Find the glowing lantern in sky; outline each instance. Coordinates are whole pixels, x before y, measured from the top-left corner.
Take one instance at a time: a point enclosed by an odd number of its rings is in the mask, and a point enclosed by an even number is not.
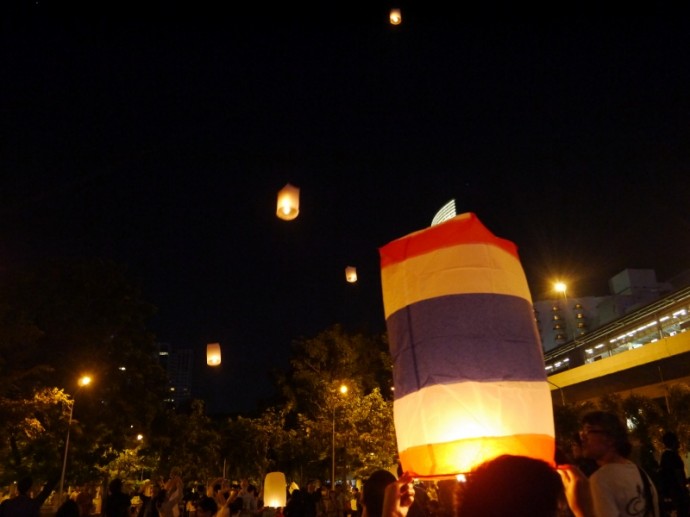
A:
[[[265,476],[264,489],[264,505],[271,508],[282,508],[286,506],[286,497],[287,485],[285,475],[280,472],[270,472]]]
[[[397,8],[390,9],[389,20],[392,25],[400,25],[402,21],[401,12],[401,10]]]
[[[280,219],[287,220],[293,220],[299,215],[299,195],[300,189],[288,183],[284,188],[279,191],[277,201],[277,210],[276,214]]]
[[[210,366],[216,366],[220,365],[221,361],[221,351],[219,343],[212,343],[207,345],[207,364]]]
[[[353,283],[357,282],[357,275],[356,268],[351,266],[347,266],[345,270],[345,274],[347,282],[352,283]]]
[[[541,345],[534,320],[531,297],[515,244],[493,235],[474,214],[468,213],[393,241],[380,249],[383,299],[391,352],[394,362],[394,415],[399,454],[403,470],[414,472],[417,477],[429,479],[452,478],[502,454],[525,455],[554,464],[555,443],[551,396],[545,374]]]

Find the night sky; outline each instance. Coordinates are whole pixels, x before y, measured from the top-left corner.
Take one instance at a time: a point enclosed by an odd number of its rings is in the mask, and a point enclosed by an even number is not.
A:
[[[2,21],[0,185],[0,264],[13,265],[39,257],[105,257],[121,262],[159,311],[150,326],[161,342],[198,351],[201,396],[208,399],[210,410],[246,410],[271,392],[265,371],[286,366],[291,339],[315,334],[338,321],[351,330],[384,331],[378,249],[392,240],[428,226],[436,210],[453,198],[460,212],[472,211],[496,234],[517,243],[535,300],[545,296],[555,276],[567,277],[572,295],[606,294],[608,278],[625,268],[655,268],[661,281],[690,268],[690,60],[690,24],[683,18],[638,17],[550,19],[465,17],[403,9],[403,26],[387,24],[387,6],[377,3],[337,16],[328,8],[271,13],[169,9],[159,16],[120,12],[65,14],[56,3],[28,2]],[[300,216],[287,223],[275,217],[276,193],[288,182],[301,188]],[[202,366],[206,342],[222,343],[223,367],[212,371]],[[360,282],[347,285],[343,268],[356,265]]]

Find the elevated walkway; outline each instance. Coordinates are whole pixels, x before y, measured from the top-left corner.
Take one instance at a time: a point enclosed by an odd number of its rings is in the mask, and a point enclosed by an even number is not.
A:
[[[666,396],[666,388],[669,383],[685,382],[690,384],[690,332],[685,332],[669,337],[665,337],[655,342],[609,357],[548,376],[554,403],[571,403],[597,399],[605,394],[639,394],[654,398],[660,398]]]

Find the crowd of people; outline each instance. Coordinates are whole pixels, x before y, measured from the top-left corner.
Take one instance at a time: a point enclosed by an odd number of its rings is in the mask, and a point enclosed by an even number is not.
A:
[[[679,442],[675,433],[666,433],[663,438],[665,449],[654,472],[647,472],[630,459],[632,448],[625,424],[613,413],[594,410],[583,417],[580,430],[573,439],[571,451],[557,451],[556,468],[543,461],[522,456],[503,455],[486,462],[467,475],[466,481],[453,484],[452,505],[440,505],[441,491],[432,499],[422,484],[415,485],[412,473],[402,473],[400,466],[396,475],[387,470],[377,470],[365,480],[361,489],[343,483],[332,487],[310,480],[302,490],[296,484],[286,488],[287,502],[285,508],[264,508],[260,491],[245,478],[236,486],[221,478],[187,490],[178,468],[172,469],[169,478],[158,483],[146,483],[137,495],[142,503],[133,507],[131,495],[124,493],[121,479],[110,481],[101,512],[104,517],[269,517],[342,517],[686,517],[690,517],[690,496],[684,462],[679,453]],[[45,489],[35,497],[31,497],[32,479],[26,477],[17,483],[17,495],[0,503],[0,517],[40,517],[40,508],[46,497]],[[89,517],[94,511],[90,494],[86,488],[74,492],[57,510],[56,517]]]
[[[504,455],[486,462],[468,475],[467,482],[457,485],[455,517],[559,517],[563,516],[586,517],[686,517],[690,516],[688,482],[683,462],[678,452],[678,441],[675,434],[668,433],[663,437],[666,448],[654,473],[647,472],[630,459],[632,447],[626,426],[614,413],[594,410],[583,417],[575,446],[576,453],[558,455],[561,462],[555,469],[546,462],[522,456]],[[385,492],[382,517],[409,517],[415,501],[415,490],[411,483],[411,477],[403,476],[387,485]]]

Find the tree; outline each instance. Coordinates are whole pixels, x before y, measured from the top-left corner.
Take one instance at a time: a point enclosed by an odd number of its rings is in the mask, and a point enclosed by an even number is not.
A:
[[[667,401],[669,412],[667,422],[664,431],[671,431],[676,433],[679,439],[681,446],[681,453],[687,453],[690,448],[690,386],[684,383],[678,383],[670,386],[668,390]]]
[[[0,390],[0,412],[12,405],[25,408],[28,415],[35,402],[35,397],[44,390],[62,390],[67,395],[57,400],[61,415],[44,412],[41,432],[30,439],[18,439],[22,429],[15,425],[7,429],[8,435],[16,438],[13,446],[4,442],[0,446],[0,459],[12,458],[10,471],[24,471],[32,460],[32,452],[42,441],[52,444],[52,450],[41,467],[45,471],[33,473],[51,479],[60,468],[71,403],[75,404],[70,439],[69,472],[80,471],[79,465],[104,465],[125,448],[133,432],[145,431],[162,407],[165,374],[157,361],[153,335],[146,330],[146,323],[153,313],[153,307],[141,299],[139,290],[129,282],[122,267],[108,261],[49,261],[21,270],[6,270],[0,281]],[[76,378],[86,372],[94,377],[93,385],[77,393]]]
[[[224,444],[223,453],[227,463],[227,474],[235,479],[246,478],[252,480],[257,486],[261,485],[266,473],[275,470],[285,471],[291,469],[294,434],[285,429],[285,421],[286,409],[277,406],[266,409],[259,417],[253,418],[239,416],[228,420],[224,430]]]
[[[396,465],[398,461],[397,448],[393,417],[393,402],[384,399],[379,389],[375,388],[372,392],[362,396],[348,397],[343,413],[343,418],[340,423],[343,429],[338,432],[342,435],[346,454],[344,458],[349,466],[347,471],[353,478],[366,478],[375,470]]]
[[[192,400],[190,414],[184,414],[170,413],[170,428],[158,432],[168,439],[160,450],[160,459],[159,468],[166,476],[172,467],[179,466],[182,470],[185,481],[192,481],[205,482],[209,479],[217,477],[222,473],[221,434],[218,423],[206,415],[205,406],[202,400]]]
[[[301,479],[310,478],[331,479],[334,431],[335,430],[337,472],[339,477],[365,474],[373,469],[389,467],[397,461],[390,395],[392,386],[391,361],[384,336],[367,336],[360,334],[348,335],[338,324],[309,339],[301,338],[294,342],[290,371],[279,381],[286,398],[286,406],[292,416],[287,415],[288,429],[296,433],[294,438],[299,441],[299,470]],[[340,393],[340,385],[347,386],[347,394]]]
[[[340,325],[334,325],[312,338],[300,338],[293,341],[293,351],[289,371],[277,380],[288,403],[295,406],[297,410],[308,412],[318,406],[319,394],[330,388],[333,384],[346,381],[360,387],[363,392],[368,393],[377,388],[384,394],[390,394],[392,385],[392,364],[385,335],[368,336],[363,334],[347,334]]]
[[[43,388],[35,391],[30,398],[23,399],[0,397],[0,407],[2,408],[3,418],[0,424],[0,435],[7,437],[5,461],[0,462],[5,468],[0,467],[0,478],[50,470],[58,459],[58,452],[55,446],[55,428],[60,429],[62,418],[62,406],[69,403],[69,399],[64,392],[55,388]]]

